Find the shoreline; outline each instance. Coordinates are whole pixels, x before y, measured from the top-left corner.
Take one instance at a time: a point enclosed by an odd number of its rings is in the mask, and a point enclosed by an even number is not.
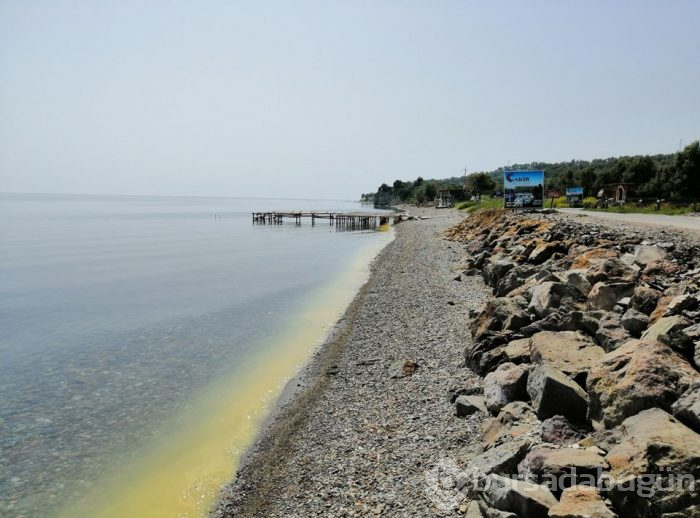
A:
[[[444,448],[464,442],[472,431],[467,429],[444,430],[454,424],[450,400],[450,389],[475,382],[476,376],[463,369],[462,346],[468,335],[455,336],[455,332],[467,332],[468,313],[481,305],[489,294],[476,280],[465,279],[465,283],[474,282],[471,291],[455,280],[458,248],[443,238],[442,232],[465,217],[456,211],[438,211],[434,209],[416,209],[417,215],[428,215],[433,219],[402,222],[395,230],[396,236],[372,261],[369,276],[328,336],[297,375],[286,385],[274,407],[265,420],[254,442],[241,457],[235,477],[222,491],[219,503],[211,512],[214,517],[322,513],[334,515],[324,502],[300,502],[295,488],[310,478],[324,478],[310,485],[316,488],[338,484],[344,469],[334,470],[324,466],[299,467],[302,461],[322,460],[308,451],[332,441],[340,442],[332,447],[333,452],[350,449],[338,462],[351,464],[361,455],[363,438],[351,437],[339,439],[345,425],[338,426],[339,421],[354,423],[349,411],[359,417],[370,409],[382,413],[397,424],[394,433],[400,446],[422,458],[426,452],[415,449],[416,424],[420,427],[423,418],[413,415],[406,421],[405,414],[417,410],[410,397],[391,410],[383,399],[392,395],[381,390],[386,383],[398,389],[407,384],[417,385],[411,389],[434,398],[421,435],[432,437],[436,443],[425,459],[407,462],[414,465],[409,492],[422,494],[423,473],[442,458]],[[413,339],[403,356],[419,364],[415,376],[395,380],[390,373],[393,365],[403,357],[383,340],[368,346],[368,340],[387,327]],[[392,498],[376,498],[370,503],[339,502],[337,512],[367,512],[372,509],[392,507]],[[411,273],[407,286],[401,279],[409,269],[421,269]],[[429,289],[425,295],[411,289],[422,285]],[[414,307],[410,300],[422,300],[426,308]],[[447,317],[442,326],[430,324],[441,317]],[[413,252],[416,246],[424,249],[418,257]],[[368,401],[363,393],[368,390],[374,401]],[[362,348],[372,350],[371,357],[366,357]],[[449,312],[438,310],[438,306],[452,308]],[[273,501],[268,500],[270,493],[280,497]],[[375,489],[386,494],[388,486]],[[348,372],[359,369],[372,372]]]

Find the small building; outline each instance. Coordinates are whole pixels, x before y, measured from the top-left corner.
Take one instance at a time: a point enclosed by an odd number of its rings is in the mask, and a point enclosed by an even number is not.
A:
[[[468,195],[465,189],[449,189],[439,190],[435,199],[435,208],[450,208],[454,206],[455,202],[464,201],[468,200]]]
[[[634,194],[636,186],[636,184],[619,182],[621,183],[606,184],[598,193],[598,199],[609,200],[614,200],[615,203],[625,203],[630,195]]]

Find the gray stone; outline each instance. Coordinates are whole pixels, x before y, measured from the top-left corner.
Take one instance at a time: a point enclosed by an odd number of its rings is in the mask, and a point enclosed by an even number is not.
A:
[[[488,374],[484,379],[484,390],[485,404],[489,411],[496,413],[500,411],[503,406],[513,401],[527,399],[526,386],[529,366],[524,364],[518,365],[511,363],[503,363],[494,371]]]
[[[486,475],[494,473],[499,474],[509,474],[516,473],[518,463],[523,459],[529,447],[530,443],[527,438],[518,438],[507,442],[503,443],[493,447],[476,456],[472,456],[470,452],[467,458],[463,459],[467,467],[466,472],[482,475]]]
[[[590,291],[592,286],[585,276],[587,270],[579,269],[566,270],[568,271],[560,272],[555,274],[562,282],[574,286],[582,295],[587,296]]]
[[[461,395],[455,401],[455,414],[459,417],[464,417],[478,412],[489,413],[484,403],[484,399],[482,396],[470,395]]]
[[[620,299],[633,295],[635,285],[632,283],[614,283],[598,282],[592,287],[588,297],[588,308],[593,309],[612,310]]]
[[[700,382],[696,382],[673,404],[671,408],[674,416],[697,433],[700,433]]]
[[[605,352],[592,338],[578,331],[563,331],[559,332],[543,331],[532,336],[530,342],[531,362],[542,364],[547,363],[563,372],[568,376],[575,379],[584,386],[587,373],[594,360],[603,356]]]
[[[696,485],[700,474],[700,435],[693,431],[659,408],[653,408],[643,411],[623,421],[617,432],[619,438],[606,457],[610,465],[610,474],[616,481],[608,495],[621,518],[634,518],[659,516],[663,513],[681,513],[690,507],[700,505],[700,492],[694,487],[680,483],[678,479],[670,483],[670,475],[694,478]],[[654,492],[653,497],[644,491],[630,490],[631,487],[650,487],[649,478],[650,473],[656,476],[655,484],[665,489]]]
[[[532,406],[540,419],[544,419],[558,415],[562,415],[574,422],[584,422],[587,410],[588,398],[585,392],[576,382],[567,377],[564,373],[550,365],[535,365],[528,376],[527,391],[532,400]]]
[[[633,295],[630,301],[630,307],[639,311],[647,315],[650,315],[656,307],[658,302],[662,295],[660,291],[643,285],[639,285],[635,287]]]
[[[550,508],[557,504],[556,498],[546,487],[522,481],[515,480],[497,475],[490,475],[487,479],[487,487],[484,493],[486,502],[491,506],[502,511],[513,512],[520,516],[531,518],[546,518]]]
[[[589,418],[597,429],[610,429],[620,424],[624,419],[648,408],[657,407],[669,410],[671,406],[700,376],[688,362],[669,347],[661,343],[632,340],[616,350],[607,354],[593,364],[588,376],[587,387],[589,399]]]
[[[652,262],[659,261],[665,259],[667,254],[666,251],[659,247],[648,245],[640,245],[635,248],[634,259],[635,263],[642,267],[643,267]]]
[[[639,337],[641,334],[647,327],[649,323],[649,317],[640,311],[630,308],[623,314],[620,322],[624,329],[626,329],[632,336]]]
[[[585,435],[562,415],[556,415],[543,421],[540,428],[540,433],[543,441],[558,445],[565,445],[572,444],[580,440]]]
[[[530,291],[531,296],[528,308],[540,318],[543,318],[559,307],[563,298],[567,297],[575,300],[582,299],[582,296],[578,290],[571,285],[558,282],[547,281],[533,287]]]
[[[678,331],[690,326],[691,322],[681,315],[674,315],[676,316],[663,317],[659,319],[654,323],[643,333],[641,338],[642,340],[651,342],[656,341],[664,341],[664,338],[668,338],[676,331]]]

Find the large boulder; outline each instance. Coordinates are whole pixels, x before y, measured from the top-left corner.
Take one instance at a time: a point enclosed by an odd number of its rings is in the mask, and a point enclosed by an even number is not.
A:
[[[690,326],[691,322],[682,315],[674,315],[660,318],[649,327],[642,335],[642,340],[647,341],[659,341],[666,342],[674,332],[678,331]]]
[[[490,331],[499,331],[513,329],[517,329],[530,323],[531,319],[529,315],[523,308],[527,305],[527,301],[521,297],[503,297],[490,300],[487,304],[485,308],[471,324],[471,330],[475,339],[478,340]]]
[[[538,265],[543,263],[552,257],[556,253],[567,253],[567,248],[562,242],[552,241],[554,242],[541,243],[536,246],[529,255],[528,260],[531,264]]]
[[[583,485],[569,487],[564,490],[558,503],[549,510],[549,518],[616,518],[616,514],[608,508],[601,497],[596,487]]]
[[[608,494],[621,518],[646,518],[666,516],[670,513],[681,513],[691,507],[700,504],[700,493],[695,486],[700,475],[700,435],[695,432],[661,409],[652,407],[624,420],[620,426],[618,442],[606,456],[615,482]]]
[[[530,363],[530,338],[524,338],[511,341],[505,344],[500,345],[489,351],[484,352],[481,356],[478,363],[479,367],[479,372],[490,372],[502,363],[508,362],[517,364]]]
[[[486,283],[495,288],[499,281],[505,277],[508,272],[516,266],[515,262],[509,259],[506,259],[496,256],[487,261],[483,268],[483,276]]]
[[[502,511],[513,512],[520,516],[531,518],[547,518],[549,509],[557,504],[556,498],[546,487],[497,475],[489,475],[486,481],[486,487],[484,493],[485,500],[491,506]]]
[[[621,346],[632,338],[631,334],[621,325],[621,315],[608,311],[601,311],[599,312],[589,312],[590,318],[598,317],[598,326],[595,332],[595,336],[599,344],[608,352],[609,352]]]
[[[632,297],[635,287],[634,283],[629,283],[625,282],[621,283],[597,282],[591,289],[588,295],[588,306],[590,309],[611,310],[615,307],[620,300],[626,297]]]
[[[640,245],[635,248],[634,258],[634,262],[640,266],[644,267],[651,262],[658,261],[665,259],[667,255],[666,251],[659,247],[650,245]]]
[[[686,425],[691,428],[696,432],[700,433],[700,382],[695,382],[672,406],[672,411],[674,416]]]
[[[494,473],[507,475],[516,473],[518,464],[524,457],[530,446],[530,442],[528,438],[522,437],[495,446],[475,456],[468,450],[465,455],[457,454],[463,457],[461,460],[466,466],[466,471],[468,475],[475,477],[483,476]]]
[[[512,363],[503,363],[494,371],[488,374],[484,379],[484,392],[485,404],[489,411],[496,413],[500,411],[505,405],[513,401],[520,400],[522,401],[527,399],[526,385],[528,376],[529,366],[524,364],[517,365]]]
[[[580,300],[583,298],[580,292],[576,288],[571,285],[560,282],[548,281],[537,285],[530,289],[530,302],[527,308],[540,318],[545,317],[559,307],[563,299],[568,298],[574,301]]]
[[[630,307],[639,311],[649,316],[655,309],[659,300],[662,296],[662,292],[647,286],[641,285],[637,285],[634,290],[630,303]]]
[[[647,327],[649,323],[649,317],[640,311],[630,308],[623,314],[620,322],[623,328],[629,332],[632,336],[639,337],[641,334]]]
[[[503,296],[524,285],[527,279],[536,273],[536,268],[531,265],[519,265],[509,270],[506,275],[499,279],[496,286],[495,295],[499,297]]]
[[[587,296],[592,286],[586,277],[586,270],[578,269],[571,269],[566,271],[556,273],[555,276],[562,282],[574,286],[583,296]]]
[[[540,428],[540,433],[541,437],[544,442],[559,445],[567,445],[575,443],[583,438],[583,431],[573,424],[562,415],[556,415],[543,421]]]
[[[648,263],[642,271],[640,278],[641,281],[654,281],[658,279],[670,276],[678,273],[681,269],[680,265],[665,259],[655,261]]]
[[[527,391],[532,400],[532,406],[540,419],[544,419],[558,415],[562,415],[574,422],[581,422],[585,420],[588,402],[588,397],[581,387],[562,372],[549,364],[539,364],[532,369],[528,377]]]
[[[574,257],[571,267],[573,269],[587,269],[599,263],[603,262],[607,259],[618,257],[619,254],[613,250],[608,248],[594,248],[585,250],[581,253],[577,253]],[[576,251],[572,250],[572,255]]]
[[[621,347],[605,355],[593,364],[588,376],[587,387],[589,398],[589,417],[597,428],[611,428],[618,425],[626,418],[648,408],[657,407],[668,409],[699,375],[692,366],[669,347],[658,342],[647,342],[632,340]]]
[[[584,386],[587,373],[593,362],[604,355],[605,351],[590,337],[580,332],[568,331],[557,332],[543,331],[532,336],[530,343],[531,362],[541,364],[547,363],[558,369]]]
[[[514,439],[525,438],[537,438],[540,426],[540,422],[533,410],[528,404],[520,401],[516,401],[505,405],[496,418],[490,419],[484,423],[482,436],[483,446],[487,450],[503,443],[509,442]]]
[[[553,488],[559,491],[570,485],[575,485],[579,483],[589,483],[594,480],[598,480],[603,471],[608,469],[608,462],[595,449],[573,448],[562,448],[553,451],[544,458],[542,467],[543,475],[543,480],[556,480],[565,486]],[[566,478],[562,475],[572,475]]]
[[[639,274],[637,269],[626,264],[618,258],[609,258],[594,265],[589,268],[586,275],[587,280],[593,285],[599,282],[604,281],[626,283],[635,283]]]
[[[454,406],[455,406],[455,415],[459,417],[464,417],[478,412],[482,412],[488,415],[488,411],[485,405],[483,396],[473,395],[461,395],[456,398]]]

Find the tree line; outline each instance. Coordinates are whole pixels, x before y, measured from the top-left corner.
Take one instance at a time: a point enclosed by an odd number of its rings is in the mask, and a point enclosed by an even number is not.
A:
[[[507,170],[545,170],[546,190],[560,191],[562,195],[567,187],[583,187],[585,196],[595,196],[606,185],[618,183],[634,184],[633,197],[638,198],[659,198],[671,201],[688,202],[700,200],[700,142],[695,141],[676,153],[668,154],[625,156],[587,161],[577,160],[556,163],[536,162],[525,164],[513,164]],[[383,206],[398,203],[420,203],[433,201],[438,190],[464,188],[469,195],[491,194],[502,189],[504,167],[491,171],[474,173],[466,177],[453,177],[440,180],[425,180],[420,177],[413,181],[396,180],[392,185],[382,184],[376,192],[361,195],[364,201],[373,201],[376,206]]]

